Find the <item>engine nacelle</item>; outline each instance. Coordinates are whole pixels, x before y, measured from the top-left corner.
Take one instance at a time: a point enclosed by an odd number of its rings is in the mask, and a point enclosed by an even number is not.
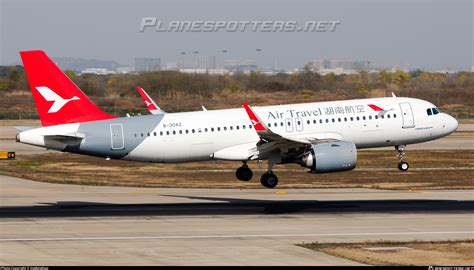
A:
[[[355,144],[349,141],[333,141],[335,142],[330,142],[312,145],[311,150],[304,154],[304,155],[300,162],[302,166],[310,168],[312,172],[323,173],[345,171],[351,170],[355,168],[357,160],[357,152]]]

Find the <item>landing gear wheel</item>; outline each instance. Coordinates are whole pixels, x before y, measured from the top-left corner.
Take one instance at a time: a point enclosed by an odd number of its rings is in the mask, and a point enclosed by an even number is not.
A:
[[[236,170],[236,175],[237,179],[241,180],[242,181],[250,181],[253,176],[253,173],[251,169],[245,166],[242,166]]]
[[[269,188],[273,188],[277,186],[278,184],[278,179],[276,175],[272,173],[268,172],[261,176],[261,183],[264,187]]]
[[[409,167],[409,164],[406,162],[404,160],[405,153],[404,150],[406,146],[407,145],[398,145],[394,148],[397,150],[397,158],[399,159],[398,168],[399,170],[403,171],[407,171]]]
[[[399,170],[403,171],[407,171],[409,167],[409,164],[406,162],[403,161],[399,163],[398,166]]]

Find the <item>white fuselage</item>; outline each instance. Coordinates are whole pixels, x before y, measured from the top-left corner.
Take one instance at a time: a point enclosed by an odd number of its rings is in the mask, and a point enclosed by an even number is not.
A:
[[[447,135],[456,130],[458,123],[454,118],[444,113],[428,115],[427,110],[436,107],[432,104],[423,100],[408,98],[391,97],[366,99],[254,107],[254,111],[268,127],[272,131],[286,137],[295,138],[326,139],[335,139],[351,141],[359,148],[383,147],[418,143],[436,139]],[[260,138],[253,128],[249,118],[243,108],[233,109],[170,113],[159,116],[146,116],[150,117],[162,117],[158,124],[150,129],[145,123],[127,131],[125,123],[122,131],[112,132],[117,128],[122,128],[121,121],[141,121],[141,116],[115,119],[113,127],[104,126],[104,136],[109,136],[108,143],[125,148],[130,144],[136,145],[122,158],[128,160],[155,162],[182,162],[214,159],[235,160],[248,160],[250,150],[255,147]],[[31,130],[20,133],[19,141],[40,146],[45,146],[43,135],[66,135],[80,132],[77,124],[68,124]],[[88,137],[87,130],[80,134],[85,137],[85,141],[95,140]],[[384,111],[372,109],[371,104]]]

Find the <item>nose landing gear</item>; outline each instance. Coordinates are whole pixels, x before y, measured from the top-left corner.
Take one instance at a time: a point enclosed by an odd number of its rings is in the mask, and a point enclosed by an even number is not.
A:
[[[395,148],[398,152],[397,156],[399,160],[398,167],[399,170],[403,171],[407,171],[409,168],[409,163],[404,161],[404,158],[405,154],[404,150],[406,146],[407,145],[397,145],[399,146],[395,146]]]

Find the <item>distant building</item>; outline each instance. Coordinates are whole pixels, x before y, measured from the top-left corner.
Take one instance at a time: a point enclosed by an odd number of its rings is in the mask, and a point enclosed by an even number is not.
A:
[[[157,71],[161,70],[161,59],[159,58],[135,58],[134,61],[134,71],[137,72],[146,72]]]
[[[177,70],[178,68],[178,62],[170,61],[171,62],[166,62],[164,69],[167,70]]]
[[[211,69],[193,68],[182,68],[177,70],[179,71],[179,72],[191,74],[202,74],[219,75],[223,75],[229,73],[229,71],[225,69]]]
[[[79,72],[88,69],[98,69],[115,70],[121,65],[116,62],[111,60],[84,59],[80,58],[64,57],[53,57],[53,61],[63,70],[73,70]]]
[[[202,56],[200,54],[197,58],[196,68],[199,69],[215,69],[216,67],[216,57],[214,56]]]
[[[128,74],[133,72],[134,71],[134,67],[128,66],[122,66],[124,67],[120,67],[116,68],[116,72],[119,74]]]
[[[368,71],[370,68],[370,62],[363,60],[346,60],[324,59],[316,59],[310,62],[311,67],[314,72],[323,73],[327,74],[333,72],[331,73],[351,74],[356,73],[360,71]]]
[[[231,73],[248,73],[253,71],[257,71],[258,67],[256,64],[239,64],[235,65],[227,65],[223,68],[229,71]]]
[[[333,68],[323,69],[316,71],[319,74],[324,76],[328,74],[332,73],[336,75],[343,75],[357,74],[358,72],[358,71],[351,69],[345,69],[341,67],[337,67],[339,68]]]
[[[474,72],[474,66],[471,66],[471,72]]]
[[[326,61],[322,59],[315,59],[317,60],[313,60],[312,65],[313,72],[314,71],[316,71],[321,70],[325,68],[324,62]]]
[[[80,75],[87,74],[104,75],[115,74],[117,73],[114,71],[108,70],[104,68],[88,68],[86,69],[81,71],[80,74]]]

